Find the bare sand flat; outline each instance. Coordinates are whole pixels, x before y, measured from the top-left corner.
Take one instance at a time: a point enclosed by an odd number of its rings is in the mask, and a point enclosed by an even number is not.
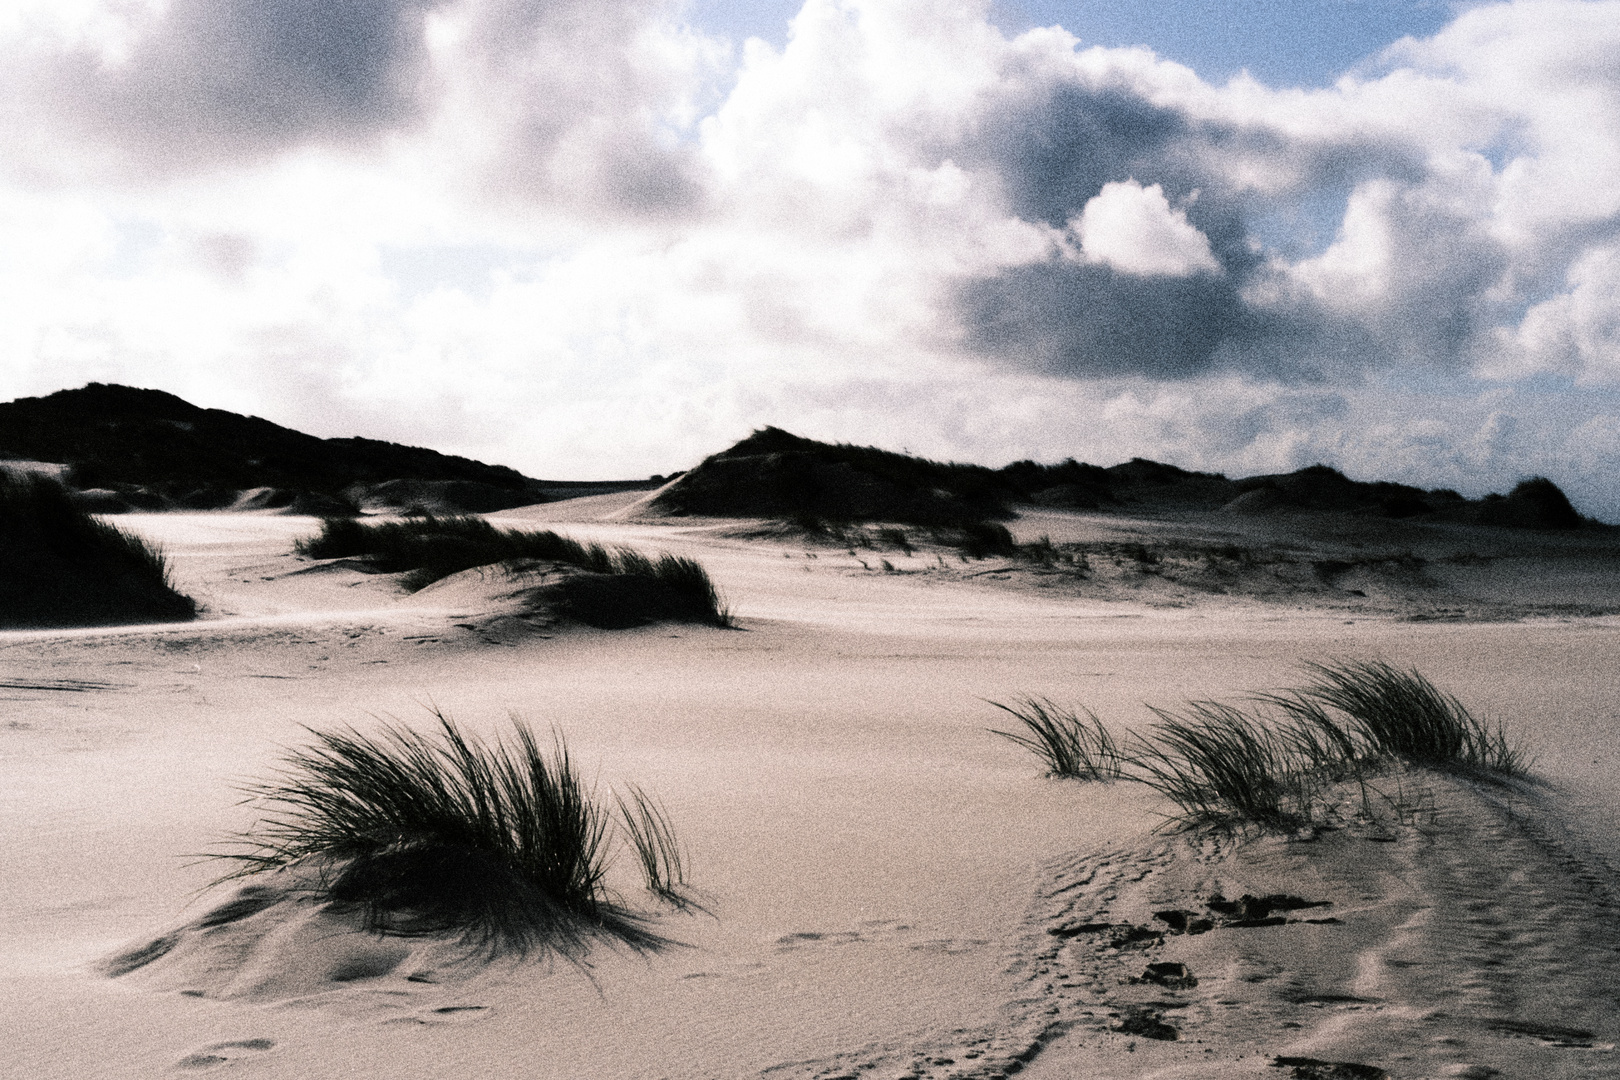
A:
[[[1620,791],[1613,675],[1620,657],[1620,620],[1599,614],[1617,585],[1599,560],[1577,552],[1553,574],[1582,604],[1573,612],[1526,566],[1505,550],[1451,563],[1475,600],[1453,619],[1414,618],[1409,592],[1278,597],[1110,577],[1086,587],[994,565],[737,536],[734,526],[625,517],[632,492],[500,513],[493,520],[700,557],[734,606],[738,630],[665,625],[619,632],[525,626],[502,615],[497,578],[471,572],[406,598],[392,577],[291,555],[313,519],[253,514],[129,515],[119,521],[164,544],[205,618],[185,626],[0,634],[0,1003],[9,1019],[0,1072],[19,1077],[269,1076],[914,1077],[1372,1076],[1308,1063],[1355,1063],[1391,1076],[1611,1076],[1620,1070],[1620,931],[1615,930]],[[308,727],[427,721],[431,704],[476,732],[500,732],[511,714],[561,731],[599,789],[631,780],[660,795],[690,852],[693,880],[713,915],[665,913],[657,928],[685,944],[650,955],[598,947],[584,968],[559,959],[466,966],[427,942],[361,936],[337,922],[254,915],[199,929],[229,889],[208,889],[221,865],[195,859],[250,823],[236,786],[264,775]],[[999,716],[985,701],[1029,692],[1086,704],[1119,729],[1148,722],[1146,707],[1297,684],[1299,662],[1338,656],[1412,664],[1531,748],[1545,785],[1498,790],[1416,775],[1388,792],[1385,830],[1246,842],[1155,834],[1166,808],[1146,788],[1043,779],[1035,758],[987,732]],[[1181,526],[1051,513],[1014,523],[1019,534],[1120,539]],[[1321,903],[1246,921],[1209,907],[1247,895]],[[183,946],[112,979],[105,960],[169,934]],[[1155,912],[1184,911],[1217,924],[1203,934],[1178,933]],[[1183,964],[1196,986],[1144,980],[1151,964]],[[638,882],[620,865],[613,882],[634,903]]]

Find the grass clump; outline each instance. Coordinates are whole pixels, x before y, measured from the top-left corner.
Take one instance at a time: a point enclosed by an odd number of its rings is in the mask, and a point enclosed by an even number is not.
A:
[[[1008,704],[992,701],[988,703],[1019,720],[1024,726],[1024,732],[1011,732],[992,729],[994,733],[1030,750],[1048,766],[1048,775],[1063,778],[1099,780],[1117,777],[1121,774],[1121,756],[1111,734],[1094,713],[1084,709],[1086,719],[1082,720],[1073,710],[1067,710],[1044,698],[1025,697]]]
[[[1132,756],[1133,778],[1161,792],[1180,808],[1179,822],[1191,826],[1253,825],[1267,831],[1290,832],[1309,824],[1322,780],[1308,756],[1299,753],[1299,744],[1282,732],[1232,706],[1214,702],[1192,702],[1181,715],[1153,708],[1159,721]]]
[[[1290,833],[1318,821],[1334,784],[1353,778],[1365,785],[1368,774],[1411,767],[1458,772],[1491,780],[1526,775],[1529,766],[1523,751],[1510,743],[1501,727],[1491,728],[1415,670],[1401,670],[1383,662],[1341,662],[1305,665],[1313,680],[1302,688],[1254,696],[1245,707],[1211,701],[1191,702],[1179,712],[1150,707],[1158,722],[1121,752],[1093,713],[1086,711],[1087,722],[1043,699],[1023,698],[1014,706],[991,703],[1022,720],[1028,734],[994,731],[1033,751],[1054,775],[1096,779],[1110,774],[1148,785],[1171,800],[1180,811],[1172,820],[1186,827],[1254,828]]]
[[[955,547],[965,556],[975,559],[984,559],[993,556],[1011,557],[1017,553],[1017,546],[1009,530],[1002,524],[992,521],[976,521],[963,524],[957,530],[940,532],[939,538]]]
[[[679,910],[703,910],[693,897],[686,878],[684,850],[676,838],[667,813],[659,803],[636,785],[629,785],[629,800],[615,794],[620,822],[636,853],[648,891]]]
[[[640,950],[668,943],[647,929],[644,918],[613,901],[604,887],[613,821],[580,778],[559,735],[548,756],[528,727],[514,720],[515,741],[479,742],[436,709],[437,728],[431,735],[393,724],[374,737],[352,731],[314,732],[314,745],[289,752],[278,779],[247,789],[266,814],[240,841],[247,850],[222,856],[243,864],[228,880],[295,865],[317,868],[316,900],[361,913],[370,931],[403,936],[452,935],[490,955],[550,950],[579,957],[594,937],[620,941]],[[677,851],[667,817],[657,813],[653,841],[657,851]],[[679,863],[662,865],[660,883],[673,892],[681,883]]]
[[[64,486],[45,476],[17,477],[0,469],[0,627],[52,627],[191,620],[196,614],[196,603],[173,588],[168,560],[157,546],[95,518],[75,504]]]
[[[295,542],[295,551],[312,558],[364,557],[385,573],[408,572],[405,584],[414,591],[442,578],[473,567],[524,560],[554,561],[601,573],[614,572],[614,556],[600,545],[586,545],[551,531],[501,530],[478,516],[437,516],[425,514],[403,520],[371,524],[348,518],[323,518],[320,534]]]
[[[654,621],[681,621],[725,627],[733,624],[728,608],[703,566],[694,559],[664,554],[655,560],[629,548],[611,553],[609,571],[569,577],[546,589],[561,615],[600,629],[623,629]]]
[[[296,542],[296,552],[314,558],[364,557],[383,572],[407,572],[403,584],[414,591],[459,571],[498,563],[517,573],[532,568],[534,563],[559,563],[583,572],[545,587],[545,597],[565,616],[598,628],[618,629],[663,620],[692,622],[723,627],[733,625],[730,612],[704,567],[696,560],[665,554],[655,559],[629,548],[610,550],[599,544],[585,544],[552,531],[499,529],[477,516],[423,517],[373,524],[342,518],[324,519],[320,534]]]
[[[1295,692],[1291,714],[1303,719],[1327,706],[1347,717],[1347,729],[1340,737],[1354,744],[1357,734],[1372,754],[1423,767],[1521,775],[1529,765],[1522,751],[1510,744],[1500,726],[1493,730],[1475,716],[1455,697],[1440,690],[1415,670],[1400,670],[1382,661],[1305,665],[1316,681]]]

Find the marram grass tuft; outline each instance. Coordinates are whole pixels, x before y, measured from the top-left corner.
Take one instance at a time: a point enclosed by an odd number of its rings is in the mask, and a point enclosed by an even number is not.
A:
[[[1025,731],[1013,732],[991,729],[994,733],[1030,750],[1048,766],[1048,774],[1055,777],[1100,780],[1118,777],[1121,773],[1121,757],[1111,734],[1094,713],[1084,709],[1087,718],[1082,720],[1075,711],[1066,709],[1045,698],[1025,697],[1008,704],[992,701],[987,703],[1020,720]]]
[[[373,524],[338,518],[324,519],[320,533],[296,542],[297,553],[314,558],[364,557],[383,572],[405,572],[404,585],[414,591],[464,569],[499,564],[520,577],[535,563],[561,564],[582,571],[543,589],[560,614],[596,628],[619,629],[664,620],[728,627],[734,623],[729,609],[704,567],[694,559],[666,554],[654,559],[630,548],[608,549],[599,544],[585,544],[552,531],[499,529],[477,516],[423,517]]]
[[[990,702],[1022,721],[1028,734],[994,731],[1034,752],[1056,776],[1096,779],[1114,775],[1153,787],[1178,807],[1172,821],[1183,826],[1287,832],[1310,826],[1320,818],[1333,784],[1391,768],[1413,767],[1456,772],[1495,782],[1528,774],[1525,752],[1509,742],[1502,728],[1487,725],[1415,670],[1403,671],[1383,662],[1340,661],[1305,665],[1314,680],[1301,688],[1254,696],[1245,706],[1206,701],[1189,703],[1179,712],[1150,707],[1158,721],[1147,733],[1134,736],[1121,751],[1096,716],[1086,711],[1087,720],[1044,699],[1022,698],[1013,706]]]
[[[360,912],[369,930],[400,936],[451,936],[490,956],[552,950],[570,957],[582,956],[593,939],[616,940],[643,951],[670,943],[650,930],[644,917],[614,901],[604,886],[613,823],[583,783],[559,735],[547,755],[529,728],[515,719],[513,741],[479,742],[435,709],[436,728],[430,735],[393,723],[374,736],[353,731],[313,732],[314,744],[288,752],[277,779],[248,788],[250,800],[263,808],[262,820],[239,839],[240,852],[220,854],[242,865],[225,880],[296,865],[316,870],[315,900]],[[685,884],[680,864],[665,862],[653,887],[661,897]],[[678,852],[667,817],[656,815],[655,852]]]

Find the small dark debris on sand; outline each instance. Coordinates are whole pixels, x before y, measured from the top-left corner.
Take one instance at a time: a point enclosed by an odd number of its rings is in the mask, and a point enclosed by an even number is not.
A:
[[[1385,1070],[1371,1065],[1343,1062],[1332,1062],[1306,1057],[1278,1056],[1272,1063],[1273,1067],[1289,1068],[1291,1080],[1385,1080],[1389,1075]]]
[[[1198,986],[1198,980],[1184,963],[1177,962],[1158,962],[1148,964],[1139,980],[1177,990],[1190,989]]]
[[[1274,912],[1284,912],[1330,906],[1330,901],[1308,901],[1299,897],[1283,894],[1269,894],[1260,898],[1247,893],[1235,901],[1230,901],[1218,893],[1207,898],[1206,905],[1211,911],[1246,922],[1270,919]]]
[[[1198,916],[1195,912],[1178,909],[1155,911],[1154,918],[1166,923],[1173,932],[1194,935],[1204,933],[1214,928],[1215,924],[1212,919]]]
[[[1174,1041],[1180,1038],[1179,1030],[1163,1021],[1162,1015],[1156,1011],[1148,1008],[1134,1007],[1124,1011],[1112,1029],[1118,1033],[1138,1036],[1163,1041]]]

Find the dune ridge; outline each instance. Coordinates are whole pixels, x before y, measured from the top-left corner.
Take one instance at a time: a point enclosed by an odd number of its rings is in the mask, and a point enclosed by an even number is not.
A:
[[[977,465],[936,462],[872,447],[822,443],[768,426],[704,460],[651,495],[639,508],[643,513],[786,519],[813,528],[822,522],[887,522],[940,527],[1011,518],[1013,506],[1024,504],[1058,509],[1133,513],[1212,512],[1257,516],[1319,514],[1544,530],[1577,530],[1586,522],[1555,484],[1543,477],[1526,478],[1508,494],[1469,499],[1449,489],[1427,490],[1400,483],[1356,481],[1321,463],[1290,472],[1234,479],[1138,458],[1106,468],[1069,460],[1053,466],[1024,460],[996,469]]]

